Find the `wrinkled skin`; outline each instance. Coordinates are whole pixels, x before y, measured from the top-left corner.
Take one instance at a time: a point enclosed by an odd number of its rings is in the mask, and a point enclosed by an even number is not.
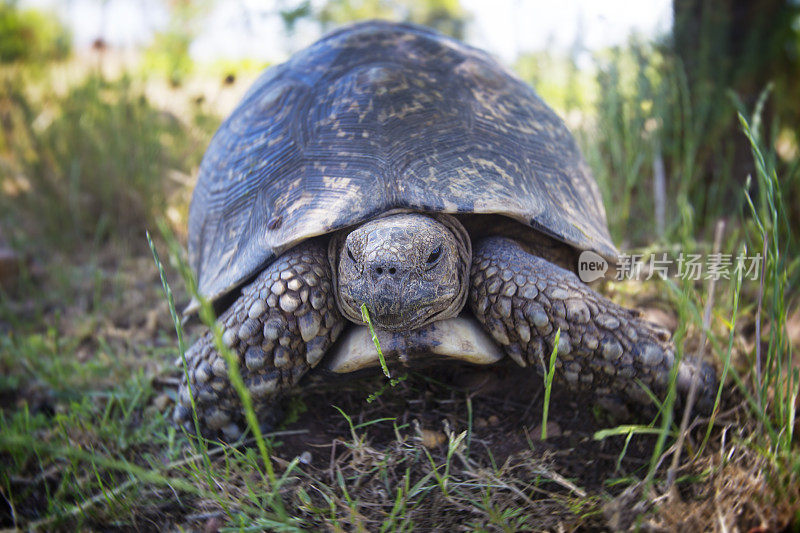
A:
[[[592,390],[600,403],[616,414],[639,409],[651,402],[639,382],[663,398],[675,358],[669,332],[640,318],[638,312],[618,306],[581,282],[575,273],[531,252],[533,247],[510,238],[494,236],[482,237],[473,245],[462,225],[453,216],[404,213],[379,218],[330,238],[327,245],[315,239],[288,251],[245,288],[237,301],[220,317],[224,342],[238,357],[240,371],[262,421],[271,423],[280,397],[329,354],[341,331],[361,323],[360,305],[365,302],[375,325],[393,347],[412,337],[416,351],[435,350],[450,339],[437,338],[437,332],[454,330],[434,327],[457,315],[470,316],[505,354],[519,365],[543,369],[560,331],[557,349],[557,376],[572,389]],[[229,439],[238,438],[243,428],[240,400],[227,380],[225,364],[208,333],[187,352],[189,382],[182,385],[175,420],[193,430],[189,383],[203,431]],[[698,409],[709,410],[716,378],[710,366],[684,359],[677,370],[677,386],[681,399],[687,394],[693,379],[699,381]],[[336,353],[339,367],[347,366],[348,353]],[[545,250],[553,247],[542,245],[534,249]]]
[[[465,237],[465,232],[453,218],[447,217],[452,227],[457,224],[461,231],[455,233],[443,223],[424,215],[406,214],[386,217],[365,224],[348,233],[342,245],[337,241],[332,255],[337,275],[337,301],[344,316],[357,323],[361,322],[361,304],[366,303],[375,326],[390,331],[405,331],[419,328],[435,320],[451,318],[460,312],[466,299],[469,270],[469,239]]]

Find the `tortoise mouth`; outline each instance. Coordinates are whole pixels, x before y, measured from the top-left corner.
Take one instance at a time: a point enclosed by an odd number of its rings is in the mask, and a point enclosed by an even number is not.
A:
[[[438,359],[455,360],[478,365],[487,365],[499,362],[505,354],[483,329],[474,317],[466,313],[457,317],[434,322],[415,330],[398,332],[383,330],[375,330],[385,360],[389,363],[398,363],[404,366],[414,366],[433,362]],[[326,369],[339,375],[379,366],[380,360],[378,352],[367,326],[351,326],[341,337],[321,365]]]

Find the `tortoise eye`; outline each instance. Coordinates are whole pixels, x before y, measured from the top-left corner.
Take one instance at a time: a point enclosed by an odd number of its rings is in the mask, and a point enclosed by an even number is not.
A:
[[[441,246],[437,246],[430,254],[425,262],[430,265],[434,264],[439,258],[441,254]]]

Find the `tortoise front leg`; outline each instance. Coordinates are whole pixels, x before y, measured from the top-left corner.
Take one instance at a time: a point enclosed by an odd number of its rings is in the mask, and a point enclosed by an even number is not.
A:
[[[480,241],[475,248],[471,272],[470,306],[474,314],[512,359],[523,366],[534,365],[543,370],[547,366],[558,328],[560,333],[556,364],[557,375],[572,388],[592,390],[606,407],[616,411],[619,407],[618,399],[633,407],[652,403],[637,380],[663,399],[674,362],[674,348],[667,331],[639,317],[639,312],[620,307],[583,284],[575,274],[527,252],[512,239],[492,237]],[[693,375],[698,374],[698,410],[708,411],[712,405],[716,379],[713,369],[706,364],[684,358],[678,370],[677,384],[679,396],[683,398],[688,392]]]
[[[275,400],[294,386],[306,371],[316,365],[343,329],[344,320],[337,308],[332,290],[332,277],[325,247],[317,243],[304,243],[282,255],[243,290],[241,295],[219,319],[223,341],[237,357],[239,371],[251,396],[259,421],[268,424],[275,421]],[[202,432],[209,436],[222,436],[229,440],[237,439],[245,427],[240,398],[229,381],[225,360],[215,347],[212,333],[208,332],[186,352],[188,376]],[[173,420],[190,431],[194,431],[189,387],[184,376]]]

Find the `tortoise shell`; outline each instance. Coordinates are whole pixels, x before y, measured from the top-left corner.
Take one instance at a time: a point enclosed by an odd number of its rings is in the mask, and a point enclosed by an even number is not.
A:
[[[340,29],[262,74],[216,133],[202,162],[189,213],[189,260],[197,277],[199,294],[212,301],[222,297],[262,269],[279,254],[306,239],[360,223],[392,210],[505,215],[581,250],[591,250],[607,258],[616,258],[598,188],[575,142],[562,121],[527,85],[485,53],[418,25],[367,22]]]

